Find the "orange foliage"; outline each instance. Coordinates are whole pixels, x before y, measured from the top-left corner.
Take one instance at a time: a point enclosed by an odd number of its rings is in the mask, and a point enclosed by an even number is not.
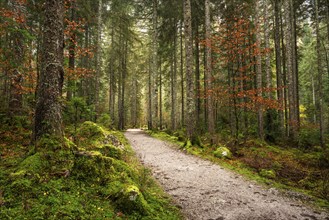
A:
[[[210,47],[215,55],[212,64],[229,71],[230,83],[216,79],[218,80],[213,79],[212,82],[215,88],[212,90],[202,92],[206,96],[213,96],[215,100],[220,101],[222,105],[231,106],[235,106],[241,108],[249,109],[251,111],[257,111],[260,105],[264,111],[268,109],[283,109],[279,101],[269,97],[269,94],[265,97],[261,94],[268,94],[273,93],[279,88],[264,88],[256,89],[252,86],[255,79],[254,67],[257,63],[255,57],[260,55],[263,56],[271,52],[271,48],[263,48],[254,41],[254,34],[258,31],[258,27],[253,25],[251,21],[242,16],[224,20],[220,25],[217,34],[214,34],[210,39],[206,39],[200,42],[206,47]]]

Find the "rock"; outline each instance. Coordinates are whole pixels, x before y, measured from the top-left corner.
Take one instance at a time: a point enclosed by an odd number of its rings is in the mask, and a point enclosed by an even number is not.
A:
[[[147,203],[143,196],[143,195],[140,191],[137,186],[131,185],[126,185],[120,192],[118,198],[117,205],[118,203],[118,208],[125,212],[130,213],[137,212],[141,214],[146,215],[149,208]]]
[[[215,150],[217,151],[214,151],[214,156],[218,158],[223,158],[230,159],[232,158],[232,154],[230,150],[227,148],[223,146],[220,147]]]

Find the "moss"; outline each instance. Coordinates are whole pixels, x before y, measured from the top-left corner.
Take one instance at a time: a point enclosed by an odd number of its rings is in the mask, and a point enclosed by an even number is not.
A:
[[[275,179],[276,177],[276,172],[274,170],[270,170],[262,169],[259,174],[263,177],[271,179]]]
[[[111,157],[117,159],[122,159],[123,151],[121,148],[115,146],[110,144],[107,144],[97,148],[102,154],[108,157]]]
[[[81,137],[89,139],[96,139],[101,137],[105,137],[105,130],[100,126],[95,123],[90,121],[85,121],[80,127],[77,132],[77,136],[78,135]]]
[[[19,164],[19,170],[22,171],[22,170],[27,171],[33,173],[39,173],[44,169],[45,163],[41,155],[41,153],[37,153],[33,155],[28,157],[23,161]]]
[[[149,207],[138,187],[134,185],[127,185],[120,191],[117,202],[117,207],[121,210],[127,213],[131,213],[136,212],[143,215],[147,215]]]
[[[88,140],[84,140],[84,145],[78,149],[72,141],[65,139],[64,144],[49,137],[42,138],[37,144],[36,150],[32,152],[25,159],[17,158],[15,163],[0,163],[0,191],[4,192],[0,200],[1,209],[0,219],[111,219],[151,219],[182,219],[179,214],[178,209],[173,206],[169,198],[151,179],[150,173],[144,172],[137,160],[132,154],[127,141],[121,132],[109,131],[101,128],[102,135],[92,135],[92,146],[88,146]],[[5,160],[12,161],[14,157],[8,155]],[[10,169],[6,168],[10,165]]]
[[[82,181],[84,181],[102,183],[107,181],[110,173],[109,173],[111,166],[112,162],[112,158],[102,156],[101,152],[95,151],[88,151],[85,156],[80,156],[76,158],[74,166],[72,170],[72,175],[73,175],[78,179]]]
[[[231,151],[227,148],[223,146],[222,146],[218,148],[213,152],[215,153],[213,153],[215,157],[219,158],[223,158],[232,159],[232,155]]]

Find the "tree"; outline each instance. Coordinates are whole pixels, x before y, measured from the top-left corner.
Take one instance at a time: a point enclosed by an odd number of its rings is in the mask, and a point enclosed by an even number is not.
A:
[[[277,111],[279,111],[278,117],[279,115],[278,121],[279,119],[279,129],[281,134],[285,133],[284,132],[284,113],[283,109],[284,103],[284,98],[283,93],[284,95],[283,83],[282,66],[281,45],[280,23],[280,10],[281,0],[274,0],[274,15],[275,19],[274,30],[275,52],[276,70],[277,91],[277,98],[280,104],[281,108]]]
[[[260,32],[256,30],[256,43],[255,41],[256,47],[256,78],[257,86],[256,84],[257,90],[257,96],[261,99],[263,95],[263,83],[262,85],[263,80],[262,73],[262,68],[261,49],[261,39]],[[258,106],[257,109],[258,118],[257,116],[258,122],[258,135],[260,139],[264,139],[264,124],[263,107],[261,101]],[[259,10],[256,10],[255,21],[256,29],[259,30],[260,24],[260,20],[261,18]],[[260,8],[260,1],[256,0],[256,3],[255,8]]]
[[[298,108],[296,101],[296,82],[294,64],[294,49],[293,23],[292,14],[292,0],[284,0],[285,19],[286,23],[286,63],[287,77],[288,85],[289,111],[289,132],[288,136],[293,140],[296,140],[297,136],[298,128],[298,118],[296,112],[296,108]]]
[[[209,0],[205,0],[205,28],[206,34],[205,32],[206,46],[206,77],[206,88],[205,88],[207,96],[207,107],[208,113],[207,111],[208,121],[208,132],[210,133],[211,137],[213,137],[215,130],[214,118],[213,109],[213,97],[212,78],[212,52],[211,47],[212,49],[211,42],[211,33],[210,12],[210,2]]]
[[[186,110],[186,117],[187,137],[192,141],[195,137],[195,125],[196,121],[195,114],[195,92],[194,88],[193,65],[193,50],[192,45],[193,47],[192,34],[192,23],[191,8],[191,4],[190,0],[184,0],[184,23],[185,45],[185,52],[186,78],[187,88],[186,105],[187,103]]]
[[[64,1],[58,0],[50,0],[45,2],[45,18],[43,32],[43,46],[40,75],[38,81],[36,96],[35,124],[34,129],[34,140],[37,141],[46,136],[51,136],[61,141],[63,140],[62,115],[61,99],[64,76],[63,61],[64,32],[63,27]]]
[[[323,103],[323,79],[322,68],[321,47],[320,33],[319,26],[319,11],[318,0],[314,0],[315,20],[316,38],[316,42],[317,62],[317,69],[318,89],[318,94],[316,106],[317,108],[319,121],[320,127],[320,138],[321,146],[323,147],[325,146],[324,139],[324,124]]]

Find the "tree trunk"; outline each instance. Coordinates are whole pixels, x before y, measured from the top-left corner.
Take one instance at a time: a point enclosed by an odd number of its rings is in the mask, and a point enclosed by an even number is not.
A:
[[[274,29],[275,34],[274,38],[275,42],[275,50],[276,70],[277,90],[277,97],[280,104],[280,108],[278,112],[279,122],[279,127],[280,133],[284,133],[284,113],[283,109],[284,105],[283,88],[282,64],[281,51],[281,45],[280,41],[281,37],[280,32],[280,14],[279,16],[280,10],[280,1],[282,0],[275,0],[274,3],[275,24],[274,26],[275,30]]]
[[[195,74],[196,100],[196,127],[199,131],[200,129],[200,125],[201,125],[200,121],[201,111],[201,102],[200,83],[200,53],[199,34],[199,26],[198,22],[196,22],[195,27],[195,35],[194,39],[195,43]]]
[[[69,69],[70,71],[68,75],[67,86],[67,100],[70,101],[73,95],[73,90],[74,82],[71,78],[71,76],[74,72],[75,68],[75,57],[76,39],[76,35],[75,30],[71,30],[72,32],[70,36],[69,43]],[[75,11],[76,3],[77,2],[73,1],[71,3],[71,14],[70,18],[71,22],[74,22],[75,20]]]
[[[262,89],[263,91],[262,78],[262,66],[261,51],[260,53],[261,47],[261,37],[259,31],[257,31],[256,34],[256,78],[257,84],[256,82],[258,100],[257,105],[258,129],[258,135],[260,139],[264,139],[264,128],[263,109],[262,102],[263,94]],[[257,29],[259,30],[260,22],[260,14],[257,9],[257,13],[255,17],[255,24]],[[256,0],[256,8],[259,9],[260,7],[260,0]]]
[[[23,75],[24,55],[25,51],[24,44],[24,36],[21,32],[17,31],[12,34],[13,47],[12,45],[13,53],[13,57],[11,61],[12,65],[12,69],[10,71],[10,93],[8,115],[11,116],[17,115],[21,113],[23,105],[23,98],[22,94],[21,87],[23,83]],[[25,12],[26,8],[24,3],[20,3],[16,1],[11,0],[7,3],[12,7],[13,12],[18,15],[25,17]],[[19,23],[17,28],[22,29],[26,28],[24,23]]]
[[[286,63],[287,77],[288,95],[289,101],[288,105],[289,113],[289,130],[288,135],[293,141],[296,140],[297,136],[297,119],[295,114],[296,110],[295,95],[295,85],[294,72],[293,58],[294,60],[293,53],[293,41],[294,43],[292,27],[293,29],[292,20],[291,9],[292,5],[290,0],[284,0],[285,19],[286,23]]]
[[[175,87],[176,81],[176,60],[175,62],[176,54],[176,35],[175,35],[173,52],[172,56],[171,65],[171,69],[170,73],[171,73],[170,79],[171,87],[171,130],[176,130],[176,85]]]
[[[43,48],[41,70],[38,82],[38,89],[36,95],[36,102],[34,140],[37,141],[43,137],[48,135],[57,139],[63,142],[62,114],[61,103],[62,89],[64,76],[63,61],[63,50],[64,40],[63,23],[64,1],[56,0],[48,0],[45,4],[45,15],[43,39]]]
[[[109,80],[109,113],[111,120],[112,123],[111,124],[113,125],[115,117],[115,74],[113,64],[114,66],[114,49],[113,47],[112,50],[110,57],[109,70],[109,75],[110,73]],[[112,47],[114,46],[114,28],[112,25],[111,36],[111,43]]]
[[[321,146],[323,147],[325,146],[324,139],[324,124],[323,103],[323,81],[322,83],[323,77],[322,68],[321,47],[320,33],[319,24],[319,9],[318,0],[314,0],[315,6],[314,4],[315,16],[316,36],[316,47],[317,57],[318,85],[318,90],[317,107],[318,115],[320,126],[320,136]]]
[[[181,84],[181,127],[184,127],[185,125],[185,98],[184,81],[184,63],[183,46],[183,25],[181,22],[180,31],[180,66]]]
[[[192,142],[195,137],[195,119],[196,121],[195,112],[195,93],[194,88],[193,65],[193,51],[192,28],[191,5],[191,4],[190,0],[184,0],[184,26],[185,42],[185,46],[186,72],[187,94],[187,101],[186,99],[187,104],[186,115],[187,132],[187,136]]]
[[[152,86],[153,86],[152,90],[153,112],[152,116],[153,122],[153,128],[157,129],[158,125],[158,68],[158,57],[157,53],[158,47],[158,32],[157,30],[158,16],[157,12],[158,8],[158,0],[153,0],[153,16],[152,21],[153,25],[152,42],[152,73],[153,79]]]
[[[206,43],[206,77],[206,86],[205,90],[207,91],[206,94],[207,103],[208,131],[210,133],[211,139],[212,145],[214,141],[215,126],[214,119],[213,103],[212,72],[212,51],[211,46],[212,48],[211,33],[210,12],[210,2],[209,0],[205,0],[205,27],[206,31],[205,35]]]
[[[95,89],[95,118],[97,121],[98,116],[100,113],[100,106],[99,100],[100,92],[100,88],[101,68],[101,43],[102,23],[102,0],[99,0],[98,5],[97,27],[97,36],[96,43],[97,47],[96,54],[96,70]]]

